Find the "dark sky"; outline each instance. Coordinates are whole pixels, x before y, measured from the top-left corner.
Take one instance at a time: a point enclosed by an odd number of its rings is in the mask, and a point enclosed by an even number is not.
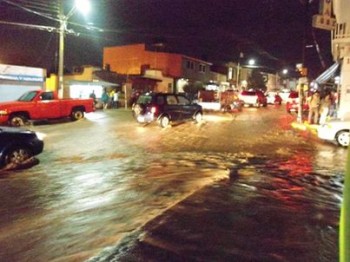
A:
[[[310,4],[308,14],[302,0],[112,0],[90,0],[93,7],[88,19],[76,12],[69,21],[80,25],[69,24],[68,28],[74,30],[79,36],[71,34],[66,37],[65,53],[67,69],[75,65],[90,64],[102,66],[102,48],[106,46],[134,43],[153,43],[162,42],[166,44],[161,50],[181,53],[217,63],[222,63],[238,59],[240,51],[244,53],[244,60],[254,56],[258,63],[265,66],[281,67],[302,62],[304,31],[307,46],[318,42],[321,52],[317,54],[315,46],[305,50],[305,65],[310,68],[311,75],[316,75],[323,70],[320,60],[321,55],[328,67],[331,63],[330,32],[314,28],[314,38],[312,33],[311,20],[312,14],[318,12],[319,1],[315,0]],[[59,6],[58,0],[0,0],[0,63],[46,67],[49,71],[54,70],[57,64],[58,34],[44,30],[32,29],[16,25],[10,25],[5,22],[11,22],[58,27],[58,21],[40,16],[36,12],[57,18]],[[65,14],[67,14],[74,0],[64,0]],[[89,30],[85,27],[91,23],[99,29]]]

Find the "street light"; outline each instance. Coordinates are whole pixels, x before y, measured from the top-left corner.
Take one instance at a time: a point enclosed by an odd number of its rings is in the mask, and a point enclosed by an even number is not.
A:
[[[251,66],[255,65],[255,59],[250,59],[248,62],[249,65]]]
[[[59,20],[60,24],[59,35],[60,33],[59,40],[59,54],[58,75],[58,89],[59,87],[58,94],[61,99],[64,95],[64,44],[64,40],[65,34],[67,30],[67,24],[70,17],[78,10],[85,14],[89,12],[90,10],[90,2],[87,0],[75,0],[75,3],[71,10],[69,11],[67,15],[64,15],[64,13],[63,2],[61,1]]]

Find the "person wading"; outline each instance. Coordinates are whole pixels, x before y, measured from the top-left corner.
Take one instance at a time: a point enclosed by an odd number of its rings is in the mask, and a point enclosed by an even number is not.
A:
[[[318,124],[319,113],[320,101],[320,95],[318,91],[317,91],[313,93],[314,94],[310,97],[309,104],[309,108],[308,123],[311,124]]]

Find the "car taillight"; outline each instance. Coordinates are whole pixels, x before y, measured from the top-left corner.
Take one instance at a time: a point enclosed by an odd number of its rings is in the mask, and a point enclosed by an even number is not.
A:
[[[298,99],[294,98],[288,98],[288,102],[291,103],[298,103]]]
[[[157,107],[153,106],[151,107],[151,111],[154,115],[157,111]]]

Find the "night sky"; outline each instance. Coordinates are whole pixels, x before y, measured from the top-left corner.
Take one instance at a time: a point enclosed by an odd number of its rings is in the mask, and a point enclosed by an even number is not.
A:
[[[332,62],[330,43],[330,32],[314,28],[314,38],[312,33],[311,20],[312,15],[318,12],[319,1],[315,0],[310,3],[308,14],[302,0],[159,0],[91,0],[92,10],[87,18],[77,12],[69,20],[68,28],[79,34],[70,34],[66,36],[65,55],[65,64],[67,68],[87,64],[102,66],[102,51],[104,46],[109,46],[144,42],[150,44],[163,43],[164,47],[158,47],[158,51],[176,52],[206,60],[218,64],[238,59],[240,51],[245,55],[241,62],[254,57],[259,65],[275,68],[290,66],[294,68],[296,63],[302,63],[303,40],[305,36],[307,46],[317,42],[321,51],[318,55],[314,46],[305,50],[305,64],[309,69],[312,78],[325,69],[321,66],[320,55],[328,67]],[[57,18],[59,7],[58,0],[0,0],[0,63],[43,67],[53,72],[57,67],[58,33],[45,30],[31,29],[23,26],[7,24],[10,22],[57,27],[60,23],[46,16]],[[73,1],[64,0],[65,14],[71,9]],[[40,12],[44,17],[38,15],[33,12]],[[23,7],[30,9],[25,11]]]

